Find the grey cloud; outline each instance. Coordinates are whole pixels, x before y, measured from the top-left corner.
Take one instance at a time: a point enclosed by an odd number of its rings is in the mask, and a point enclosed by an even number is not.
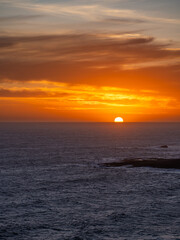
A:
[[[76,34],[74,35],[68,34],[70,35],[49,35],[31,36],[14,36],[12,37],[8,36],[4,36],[0,37],[0,47],[7,46],[12,46],[21,43],[32,43],[37,42],[35,43],[40,43],[42,42],[51,44],[54,41],[72,40],[71,41],[78,39],[81,39],[83,35],[79,34],[80,35]]]
[[[104,22],[118,24],[136,24],[145,23],[146,21],[141,19],[129,18],[115,17],[117,18],[106,18],[102,21]]]
[[[17,50],[15,45],[20,44],[24,44],[24,51],[33,49],[39,51],[39,53],[47,53],[56,56],[60,54],[62,56],[68,54],[75,54],[79,55],[84,54],[90,54],[96,52],[96,57],[100,53],[105,51],[111,54],[114,52],[117,55],[118,52],[129,51],[134,52],[132,50],[140,47],[137,45],[141,45],[142,49],[146,47],[148,43],[153,43],[154,39],[150,37],[140,37],[123,39],[116,39],[110,38],[106,35],[100,37],[96,35],[86,34],[70,34],[66,35],[52,35],[21,37],[4,37],[6,36],[0,38],[0,47],[5,48],[10,47],[13,51]],[[157,48],[161,49],[162,45],[153,44],[152,49]],[[134,48],[129,50],[126,47],[131,46]],[[33,58],[33,55],[30,56]]]
[[[145,44],[150,43],[154,41],[154,38],[152,37],[143,37],[145,38],[141,37],[143,38],[133,38],[129,40],[127,40],[125,41],[125,45],[131,44],[132,45],[141,44]]]
[[[8,16],[0,17],[0,24],[8,23],[12,23],[10,24],[14,23],[12,22],[23,21],[36,18],[43,17],[43,15],[17,15],[15,16]]]

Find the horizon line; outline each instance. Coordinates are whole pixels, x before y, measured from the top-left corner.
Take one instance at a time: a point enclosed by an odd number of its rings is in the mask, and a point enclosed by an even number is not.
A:
[[[130,123],[180,123],[180,121],[126,121],[122,122],[106,121],[105,122],[101,121],[103,122],[97,121],[98,122],[94,121],[0,121],[0,125],[2,123],[100,123],[98,124],[103,123],[115,123],[116,125]]]

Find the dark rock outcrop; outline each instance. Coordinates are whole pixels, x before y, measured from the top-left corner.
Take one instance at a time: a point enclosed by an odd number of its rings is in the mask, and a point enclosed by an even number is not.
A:
[[[168,145],[161,145],[161,148],[168,148]]]
[[[180,159],[167,159],[159,158],[161,159],[155,158],[151,158],[153,159],[126,159],[120,162],[113,162],[103,163],[102,165],[106,167],[116,167],[127,166],[129,165],[133,167],[146,167],[163,168],[169,168],[180,169]]]

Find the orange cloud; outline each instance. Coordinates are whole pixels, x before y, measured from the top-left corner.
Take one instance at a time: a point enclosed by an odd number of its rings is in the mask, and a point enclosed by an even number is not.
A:
[[[137,120],[140,114],[143,120],[143,116],[148,116],[150,120],[155,118],[153,116],[163,116],[156,119],[164,119],[164,115],[171,116],[172,120],[177,120],[180,116],[180,98],[179,93],[180,89],[179,78],[179,62],[180,50],[172,48],[170,44],[166,44],[158,42],[153,38],[131,33],[133,34],[117,34],[113,35],[109,34],[78,34],[20,37],[0,37],[1,52],[0,79],[1,85],[0,89],[1,113],[1,119],[16,119],[20,118],[24,119],[30,115],[29,119],[66,120],[107,121],[115,114],[122,113],[126,115],[128,120]]]
[[[179,102],[174,98],[162,95],[159,92],[147,90],[137,90],[114,87],[95,87],[89,85],[75,84],[76,85],[68,84],[56,83],[45,81],[34,81],[26,83],[26,89],[24,88],[23,83],[17,83],[15,87],[12,88],[10,83],[6,83],[9,88],[0,88],[0,100],[2,104],[3,111],[1,111],[0,115],[2,119],[8,119],[10,114],[13,119],[21,118],[29,116],[31,113],[31,119],[43,120],[45,116],[45,120],[71,120],[69,119],[80,120],[84,113],[83,119],[86,121],[109,121],[116,114],[120,113],[126,116],[126,121],[130,121],[132,116],[136,116],[135,120],[139,115],[143,116],[151,114],[153,115],[158,114],[167,114],[173,110],[176,111],[180,106]]]

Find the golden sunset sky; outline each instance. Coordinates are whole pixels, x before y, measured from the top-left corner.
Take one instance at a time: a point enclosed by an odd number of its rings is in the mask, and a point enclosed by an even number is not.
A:
[[[121,116],[126,122],[161,121],[159,122],[180,121],[180,0],[93,0],[89,1],[83,0],[0,0],[0,121],[66,121],[70,122],[79,121],[112,122],[116,116]]]

